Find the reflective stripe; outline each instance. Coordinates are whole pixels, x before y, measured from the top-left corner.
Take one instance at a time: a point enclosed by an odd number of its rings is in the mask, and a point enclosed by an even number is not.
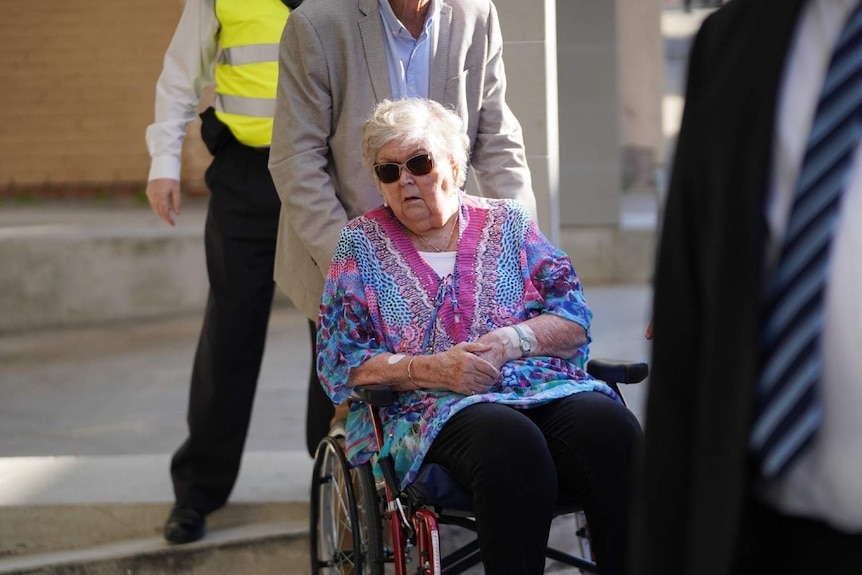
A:
[[[231,114],[235,114],[253,117],[270,118],[274,117],[275,107],[275,99],[255,98],[237,96],[215,93],[214,103],[216,110]]]
[[[277,62],[278,58],[279,44],[256,44],[255,45],[233,46],[222,50],[219,59],[219,63],[232,66],[239,66],[243,65],[267,62]]]

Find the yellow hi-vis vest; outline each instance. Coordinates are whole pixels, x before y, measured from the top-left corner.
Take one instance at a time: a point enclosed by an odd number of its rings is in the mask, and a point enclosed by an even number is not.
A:
[[[290,11],[281,0],[216,0],[216,15],[220,25],[219,36],[220,55],[215,67],[215,108],[217,117],[228,127],[239,142],[252,147],[265,147],[271,145],[271,139],[278,73],[278,53],[280,37]]]

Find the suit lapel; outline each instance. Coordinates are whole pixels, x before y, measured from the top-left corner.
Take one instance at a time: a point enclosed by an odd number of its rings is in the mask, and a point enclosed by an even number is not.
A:
[[[370,77],[371,85],[376,102],[392,97],[388,67],[384,45],[384,30],[379,12],[377,0],[360,0],[360,10],[363,14],[358,21],[360,33],[362,40],[366,64]]]
[[[753,164],[758,168],[746,171],[748,178],[744,188],[760,191],[758,198],[742,198],[743,202],[752,199],[757,202],[757,207],[752,206],[749,212],[755,216],[751,223],[755,240],[751,247],[756,247],[759,261],[764,251],[762,247],[767,239],[766,204],[773,161],[775,131],[784,70],[797,25],[805,0],[781,0],[781,5],[773,8],[767,16],[763,16],[764,24],[770,26],[772,32],[762,35],[756,46],[763,56],[762,68],[753,75],[754,80],[763,83],[756,91],[762,98],[758,104],[765,129],[752,129],[749,143],[752,156],[760,159]]]
[[[447,3],[441,1],[437,25],[437,43],[431,65],[429,87],[429,99],[452,105],[457,103],[445,101],[447,81],[450,77],[449,71],[451,67],[450,61],[452,32],[452,7]]]

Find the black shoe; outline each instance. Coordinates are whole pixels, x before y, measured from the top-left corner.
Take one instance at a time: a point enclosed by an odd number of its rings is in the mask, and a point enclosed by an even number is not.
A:
[[[164,538],[171,543],[180,544],[196,541],[202,538],[206,531],[206,526],[205,515],[192,508],[175,506],[172,510],[168,518],[164,528]]]

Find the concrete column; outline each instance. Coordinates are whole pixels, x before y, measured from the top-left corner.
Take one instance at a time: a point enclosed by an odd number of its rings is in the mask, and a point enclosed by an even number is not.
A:
[[[495,0],[504,35],[504,56],[509,84],[506,99],[523,126],[528,160],[532,174],[542,232],[571,256],[583,281],[592,283],[645,280],[652,268],[653,230],[624,230],[620,226],[626,165],[641,166],[630,172],[654,176],[655,158],[661,157],[661,89],[663,80],[659,21],[661,0],[617,0],[610,2],[590,0]]]
[[[528,162],[531,170],[540,226],[544,234],[553,242],[558,243],[560,226],[558,201],[559,189],[559,158],[557,92],[556,25],[556,0],[495,0],[501,23],[504,41],[504,57],[508,80],[507,101],[522,125]]]
[[[561,222],[563,226],[596,225],[613,225],[618,221],[620,189],[617,50],[614,2],[597,2],[557,0],[558,68],[559,77],[561,189],[560,196]]]
[[[649,18],[660,16],[659,0],[619,0],[608,2],[584,0],[557,0],[558,73],[560,112],[560,192],[561,248],[571,256],[582,281],[587,284],[614,282],[645,281],[652,267],[654,230],[627,228],[621,224],[624,206],[628,158],[635,158],[645,167],[640,171],[652,177],[654,172],[655,142],[661,143],[661,93],[655,90],[663,78],[659,26],[641,28]],[[646,47],[658,45],[659,51]]]
[[[635,191],[655,189],[655,169],[662,163],[665,155],[662,128],[662,101],[665,81],[661,21],[661,0],[617,0],[617,22],[620,69],[619,80],[621,104],[621,121],[623,189]]]

